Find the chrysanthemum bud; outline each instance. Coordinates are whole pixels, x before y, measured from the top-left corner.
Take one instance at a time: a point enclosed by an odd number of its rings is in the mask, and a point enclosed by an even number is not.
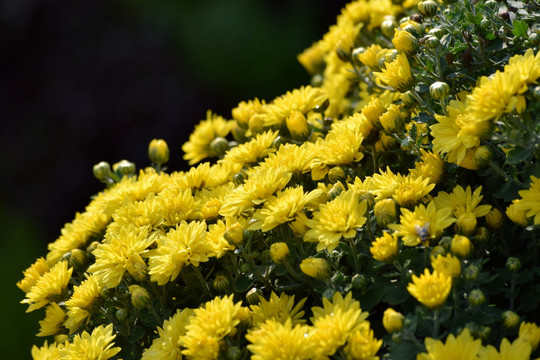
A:
[[[330,275],[331,268],[327,260],[322,258],[306,258],[301,262],[300,267],[301,271],[305,274],[313,278],[324,281],[328,279]]]
[[[251,321],[251,312],[249,308],[250,307],[241,306],[238,310],[236,314],[236,318],[242,322],[247,323],[249,324]]]
[[[54,342],[58,344],[62,344],[66,342],[68,340],[69,336],[65,334],[58,334],[54,336]]]
[[[88,261],[88,256],[86,252],[82,250],[78,249],[74,249],[71,251],[71,255],[69,258],[69,266],[74,268],[75,270],[79,270],[83,269],[86,265]]]
[[[418,23],[413,21],[409,21],[402,29],[407,32],[408,32],[412,35],[417,38],[419,38],[423,35],[424,31],[424,29],[422,25]]]
[[[239,267],[240,272],[244,274],[246,274],[250,272],[251,270],[251,266],[247,263],[242,263]]]
[[[447,83],[438,81],[439,82],[432,83],[429,88],[429,92],[431,97],[438,100],[442,100],[446,98],[447,97],[450,90],[450,86]]]
[[[394,333],[401,330],[403,328],[404,320],[404,316],[402,313],[398,312],[391,308],[387,308],[384,312],[383,317],[383,325],[388,333]]]
[[[369,282],[369,281],[365,275],[361,274],[356,274],[352,277],[351,282],[351,284],[353,289],[359,291],[364,291],[367,286]]]
[[[374,206],[374,214],[378,225],[382,228],[386,227],[387,225],[396,221],[397,215],[397,209],[395,201],[391,198],[387,198],[376,202]]]
[[[455,225],[456,229],[457,232],[464,235],[472,235],[476,227],[477,223],[476,215],[475,214],[470,212],[466,212],[466,213],[461,214],[458,218]]]
[[[508,311],[503,312],[502,317],[503,323],[506,328],[509,329],[515,328],[519,323],[520,319],[519,315],[514,312],[510,310],[506,310]]]
[[[128,287],[131,294],[131,302],[134,307],[138,309],[141,309],[145,307],[149,304],[151,298],[150,295],[146,289],[141,286],[137,285],[132,285]]]
[[[519,258],[515,257],[509,257],[506,262],[505,265],[506,269],[511,272],[513,273],[517,273],[520,270],[522,266],[521,261]]]
[[[374,259],[383,262],[390,263],[394,258],[397,253],[398,247],[398,242],[397,238],[396,233],[392,234],[392,235],[387,232],[383,232],[382,236],[376,238],[371,247],[370,251]]]
[[[389,134],[402,131],[404,127],[405,120],[400,110],[399,106],[395,105],[391,105],[385,113],[380,116],[379,120],[385,132]]]
[[[332,183],[336,183],[339,181],[346,181],[347,177],[347,175],[343,167],[339,166],[334,166],[336,167],[331,168],[328,173],[328,180]]]
[[[235,223],[228,227],[224,234],[224,237],[230,244],[237,245],[241,244],[244,238],[244,229],[242,225],[238,222],[235,222]]]
[[[437,39],[441,39],[444,34],[444,30],[440,28],[436,27],[431,29],[428,31],[428,34],[433,36],[437,38]]]
[[[419,47],[419,42],[417,38],[412,34],[407,31],[399,30],[396,29],[392,42],[397,51],[405,53],[408,56],[412,56],[418,51]]]
[[[225,355],[225,359],[228,360],[239,360],[243,358],[243,353],[241,349],[239,347],[235,346],[229,346],[226,351]]]
[[[469,294],[467,298],[468,301],[470,305],[475,306],[479,306],[485,303],[486,298],[485,297],[484,293],[479,289],[473,289]]]
[[[490,240],[491,236],[491,232],[485,227],[479,227],[476,232],[474,237],[477,242],[480,243],[485,243]]]
[[[428,35],[428,36],[424,38],[424,44],[426,48],[434,50],[435,49],[437,49],[440,44],[440,40],[436,37],[432,35]]]
[[[120,178],[124,176],[129,176],[135,173],[135,164],[129,161],[125,160],[121,160],[113,165],[113,170]]]
[[[253,305],[258,304],[260,300],[259,297],[263,295],[262,291],[260,289],[256,288],[251,288],[246,294],[246,302],[247,300],[248,304]]]
[[[403,337],[401,333],[397,332],[392,334],[392,341],[397,344],[401,343]]]
[[[381,24],[381,31],[384,36],[388,38],[392,37],[394,33],[394,31],[398,26],[398,24],[395,18],[396,17],[390,16],[385,17],[385,18]]]
[[[481,339],[483,340],[487,340],[489,337],[491,333],[491,328],[487,326],[483,326],[476,332],[476,336]]]
[[[224,274],[217,274],[212,283],[213,288],[219,293],[226,293],[229,289],[231,285],[231,282],[228,276]]]
[[[103,161],[93,166],[93,173],[95,177],[99,180],[103,182],[107,180],[106,179],[110,178],[111,173],[111,169],[109,163]]]
[[[377,67],[381,69],[385,68],[387,63],[389,63],[393,62],[396,58],[398,54],[398,51],[394,49],[382,49],[377,55]]]
[[[115,314],[115,318],[121,323],[122,323],[126,322],[129,316],[129,313],[127,309],[121,308],[117,310]]]
[[[93,251],[97,249],[97,248],[100,244],[100,242],[96,241],[94,241],[90,243],[86,249],[86,251],[89,256],[93,256]]]
[[[401,94],[401,99],[405,105],[410,106],[414,106],[416,103],[416,99],[410,90]]]
[[[245,178],[246,174],[243,172],[239,172],[234,175],[232,180],[235,185],[240,185],[244,183]]]
[[[270,257],[274,263],[280,263],[287,257],[289,253],[289,249],[286,243],[284,242],[275,242],[277,243],[273,243],[270,247]]]
[[[327,196],[329,201],[333,200],[334,199],[342,193],[345,189],[342,183],[340,182],[336,182],[328,192]]]
[[[160,139],[153,139],[149,145],[148,151],[148,155],[152,163],[159,165],[169,162],[169,149],[167,144],[164,140]]]
[[[474,161],[479,169],[486,167],[489,161],[492,157],[492,153],[491,149],[487,146],[483,145],[476,148],[473,158]]]
[[[426,0],[419,3],[418,4],[418,9],[421,14],[426,18],[434,16],[437,12],[438,7],[436,2],[432,0]]]
[[[516,199],[511,202],[513,203],[508,206],[508,207],[506,211],[506,214],[511,221],[518,225],[522,226],[526,226],[530,223],[527,217],[527,210],[519,207],[519,204],[522,203],[523,199]]]
[[[452,238],[451,245],[451,252],[463,258],[468,256],[470,253],[472,249],[472,245],[468,237],[461,235],[456,235]]]
[[[304,139],[308,135],[309,131],[308,123],[306,118],[302,112],[298,111],[293,111],[286,119],[286,124],[288,129],[290,133],[293,138],[299,140]]]
[[[220,156],[224,155],[229,148],[229,144],[228,140],[222,137],[215,137],[210,144],[210,150],[214,156]]]
[[[444,256],[447,254],[446,249],[442,246],[438,245],[434,247],[433,247],[431,251],[430,256],[433,258],[437,258],[439,255]]]
[[[480,273],[480,269],[477,265],[473,264],[470,264],[469,266],[464,269],[463,274],[464,278],[468,281],[470,281],[472,282],[476,280],[479,273]]]
[[[494,229],[498,229],[502,227],[503,223],[503,217],[501,212],[496,208],[492,208],[485,217],[486,221],[486,224],[490,227]]]

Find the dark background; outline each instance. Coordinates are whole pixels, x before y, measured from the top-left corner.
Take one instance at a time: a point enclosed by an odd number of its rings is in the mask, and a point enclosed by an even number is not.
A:
[[[0,175],[0,270],[2,274],[2,293],[0,303],[4,320],[0,333],[0,352],[5,359],[28,359],[32,343],[42,344],[43,340],[35,337],[45,311],[24,314],[27,306],[17,303],[25,296],[14,284],[22,278],[22,273],[37,257],[46,255],[46,244],[57,238],[63,225],[73,219],[76,211],[83,211],[91,196],[103,187],[92,175],[92,165],[103,160],[113,163],[125,158],[136,163],[139,169],[148,165],[147,145],[154,138],[163,138],[168,142],[171,152],[170,170],[187,169],[180,147],[188,138],[195,124],[205,117],[207,108],[230,119],[230,110],[241,101],[257,97],[268,101],[289,90],[309,83],[309,76],[296,60],[296,55],[323,36],[346,1],[328,0],[197,0],[105,0],[77,1],[3,0],[0,4],[0,145],[3,158]]]

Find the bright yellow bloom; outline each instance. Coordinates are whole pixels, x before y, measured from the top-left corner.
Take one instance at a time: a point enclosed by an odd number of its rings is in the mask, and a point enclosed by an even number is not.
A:
[[[417,355],[417,360],[455,360],[460,359],[475,360],[479,359],[478,354],[482,347],[481,340],[477,339],[475,340],[470,334],[469,329],[465,328],[457,337],[452,334],[448,335],[444,344],[442,341],[433,339],[429,337],[425,339],[425,344],[427,349],[427,353],[422,353]]]
[[[401,206],[408,207],[416,204],[422,200],[435,186],[435,184],[431,183],[429,178],[425,179],[421,177],[413,177],[407,176],[402,179],[397,185],[392,196],[397,203]]]
[[[79,286],[74,286],[71,298],[65,302],[65,304],[67,311],[67,319],[63,326],[69,329],[71,334],[77,330],[84,321],[88,322],[91,316],[90,308],[95,301],[99,298],[102,288],[98,282],[96,275],[87,275],[87,279],[82,282]]]
[[[460,275],[461,271],[461,264],[459,259],[450,254],[444,256],[440,254],[436,257],[431,256],[431,264],[434,270],[440,273],[444,274],[453,278]]]
[[[110,288],[114,288],[119,285],[126,271],[136,279],[141,280],[146,276],[147,267],[143,257],[149,250],[148,249],[154,242],[156,237],[156,233],[149,234],[148,227],[143,227],[139,228],[131,224],[120,229],[118,233],[107,233],[106,242],[99,245],[93,253],[96,259],[94,263],[88,268],[88,272],[95,274],[100,284],[105,287]]]
[[[114,357],[117,353],[121,351],[121,347],[114,347],[114,342],[113,341],[116,336],[113,332],[113,325],[109,324],[106,328],[102,325],[94,328],[91,334],[85,331],[81,334],[77,334],[73,339],[71,343],[68,343],[64,346],[59,347],[59,354],[61,359],[70,360],[105,360]]]
[[[259,99],[255,98],[254,100],[250,100],[247,102],[243,101],[239,103],[237,107],[232,110],[232,117],[241,127],[246,128],[250,127],[252,117],[263,112],[263,109],[266,104],[264,100],[260,101]]]
[[[46,340],[42,347],[33,346],[31,351],[32,359],[35,360],[60,360],[59,349],[58,350],[59,345],[55,342],[54,342],[49,345]]]
[[[480,185],[473,193],[470,186],[465,189],[459,185],[457,185],[450,194],[443,191],[439,192],[433,201],[434,201],[438,209],[448,208],[452,209],[453,214],[457,218],[466,213],[472,213],[474,216],[479,217],[485,216],[491,209],[491,205],[479,205],[483,198],[481,194],[482,188]]]
[[[358,55],[358,58],[362,64],[363,64],[371,69],[377,69],[378,65],[378,63],[377,56],[380,51],[382,51],[382,47],[377,44],[373,44],[368,47],[365,51]]]
[[[24,278],[16,284],[20,289],[26,293],[33,287],[42,275],[50,270],[50,268],[46,260],[42,257],[38,258],[30,267],[23,272]]]
[[[276,98],[269,104],[265,107],[263,116],[264,120],[264,126],[268,127],[273,126],[280,126],[290,116],[295,112],[305,115],[316,107],[322,104],[326,100],[326,96],[323,91],[319,88],[308,86],[304,86],[300,88],[290,91],[283,95]]]
[[[314,144],[309,142],[305,142],[300,145],[288,144],[281,145],[277,151],[268,155],[266,159],[257,166],[263,168],[272,168],[285,167],[292,173],[299,173],[303,174],[309,172],[311,169],[311,164],[315,157],[315,153]]]
[[[409,283],[407,290],[412,295],[420,302],[427,307],[431,309],[437,308],[445,302],[450,292],[452,283],[452,278],[448,275],[435,271],[431,274],[428,269],[425,269],[423,274],[419,277],[415,275],[412,276],[412,283]]]
[[[334,250],[342,237],[348,238],[352,238],[356,236],[356,229],[362,227],[366,221],[365,215],[367,208],[366,201],[360,201],[358,194],[351,190],[347,190],[331,201],[325,204],[320,205],[319,210],[313,214],[313,219],[308,223],[310,230],[304,235],[304,241],[313,242],[317,242],[317,252],[326,249],[330,252]]]
[[[188,141],[181,147],[185,154],[184,154],[183,158],[189,161],[190,166],[206,158],[216,156],[215,152],[209,147],[213,140],[219,137],[225,138],[232,129],[233,122],[228,121],[218,115],[214,114],[210,111],[207,111],[206,120],[201,121],[195,128],[191,134]]]
[[[326,259],[320,258],[307,258],[301,261],[300,267],[301,271],[305,274],[313,278],[321,280],[325,280],[329,277],[331,269],[330,265]]]
[[[377,238],[372,244],[370,251],[374,259],[383,262],[391,262],[394,257],[397,253],[398,243],[396,233],[393,233],[392,235],[385,231],[382,236]]]
[[[488,345],[480,350],[480,360],[529,360],[532,351],[531,344],[526,340],[520,337],[519,337],[511,343],[507,338],[503,338],[501,342],[499,351],[498,352],[494,346]]]
[[[181,360],[182,356],[179,344],[180,337],[185,335],[186,331],[186,327],[189,323],[194,313],[192,309],[187,308],[182,310],[178,309],[175,314],[168,319],[164,321],[163,326],[157,328],[158,337],[153,340],[152,344],[149,348],[145,349],[142,356],[142,360]]]
[[[286,243],[284,242],[276,242],[271,245],[269,250],[270,256],[273,262],[277,263],[281,263],[289,254],[290,252],[288,247]]]
[[[257,162],[264,158],[269,154],[275,151],[275,149],[271,147],[274,140],[275,140],[279,133],[278,131],[268,131],[257,135],[248,142],[239,145],[230,149],[226,154],[223,159],[220,160],[220,163],[231,164],[236,164],[242,167],[243,165]]]
[[[412,80],[412,76],[409,63],[407,57],[404,53],[399,53],[394,61],[386,63],[386,67],[379,72],[374,72],[376,79],[393,88],[400,92],[405,92],[410,88]]]
[[[160,235],[156,240],[157,248],[149,251],[146,255],[149,259],[149,272],[151,280],[157,282],[160,286],[176,279],[183,267],[192,264],[197,267],[200,262],[204,262],[208,261],[208,256],[212,250],[210,246],[206,241],[207,229],[205,222],[192,222],[188,223],[183,220],[175,229],[171,229],[166,235]]]
[[[248,230],[261,230],[264,232],[268,231],[282,224],[295,220],[296,216],[303,210],[306,204],[317,198],[323,192],[317,189],[307,193],[304,193],[302,185],[294,188],[287,188],[270,197],[264,204],[263,208],[257,210],[253,216],[254,222],[250,223]]]
[[[521,322],[519,330],[519,337],[527,341],[531,344],[532,351],[536,350],[540,342],[540,328],[535,323]]]
[[[264,324],[249,330],[245,337],[251,344],[246,346],[252,354],[251,360],[268,360],[285,359],[304,360],[313,359],[315,354],[315,344],[312,340],[310,334],[310,330],[309,326],[297,324],[293,326],[290,318],[283,323],[273,320],[267,320]]]
[[[36,336],[46,336],[55,335],[59,333],[64,322],[66,315],[64,311],[57,303],[53,302],[46,308],[46,315],[44,320],[39,321],[40,327],[40,331]]]
[[[26,294],[26,298],[20,302],[23,303],[30,304],[26,312],[30,312],[40,308],[55,300],[55,298],[59,297],[67,286],[72,274],[73,269],[68,267],[67,261],[62,261],[58,263],[47,272],[42,275]]]
[[[276,321],[284,325],[286,321],[290,321],[293,326],[306,323],[304,319],[302,319],[305,313],[302,309],[307,298],[300,300],[294,307],[294,295],[290,296],[283,293],[278,297],[273,291],[268,301],[261,296],[259,297],[260,301],[257,305],[250,305],[252,322],[255,327],[262,324],[268,320]]]
[[[151,193],[142,201],[132,201],[126,200],[121,208],[117,209],[113,216],[113,221],[107,228],[107,233],[115,233],[119,232],[121,228],[126,227],[131,224],[138,228],[147,227],[151,229],[155,229],[163,223],[163,199],[157,196],[153,193]]]
[[[387,308],[384,312],[383,317],[383,325],[388,333],[393,333],[398,331],[402,329],[404,324],[404,315],[398,312],[391,308]]]
[[[392,37],[392,42],[394,46],[399,52],[403,52],[405,55],[409,56],[413,55],[417,52],[419,47],[419,43],[415,36],[408,32],[403,30],[395,29],[395,33],[393,39]]]
[[[525,226],[529,225],[529,220],[526,215],[528,211],[519,205],[523,202],[523,199],[514,199],[511,204],[507,207],[506,211],[506,215],[510,218],[511,221],[521,226]]]
[[[400,183],[404,180],[404,176],[398,173],[394,174],[388,166],[386,171],[380,171],[380,173],[374,173],[372,177],[371,176],[372,191],[375,196],[377,200],[391,198],[395,192]]]
[[[184,190],[179,187],[169,186],[161,192],[159,196],[161,199],[161,211],[164,222],[163,224],[170,227],[174,227],[183,220],[187,221],[195,219],[198,216],[197,209],[201,204],[193,197],[191,189],[186,189]]]
[[[434,202],[430,202],[426,208],[422,203],[414,208],[414,212],[402,207],[401,211],[400,224],[389,224],[388,227],[396,231],[398,236],[402,237],[403,243],[407,246],[415,246],[421,243],[428,244],[432,240],[437,240],[445,229],[455,222],[455,218],[451,217],[451,208],[443,208],[438,210]]]
[[[211,250],[209,251],[208,256],[211,257],[221,258],[227,251],[232,251],[236,248],[232,243],[241,243],[241,241],[230,241],[226,238],[226,234],[229,239],[233,237],[230,231],[227,235],[227,232],[233,228],[238,228],[238,230],[243,236],[244,226],[234,218],[227,218],[225,222],[223,220],[219,220],[214,224],[209,225],[205,241]]]
[[[386,106],[380,98],[374,97],[367,105],[362,108],[361,112],[370,123],[374,126],[380,128],[381,124],[379,119],[386,110]]]
[[[540,179],[533,176],[531,176],[531,183],[529,189],[519,191],[519,195],[521,196],[522,200],[515,205],[517,211],[526,211],[526,217],[532,218],[535,225],[540,225]]]
[[[432,152],[428,152],[423,149],[420,149],[422,155],[420,161],[416,162],[414,168],[410,170],[409,176],[416,178],[421,177],[425,179],[429,179],[429,183],[433,184],[437,184],[441,178],[444,170],[444,162],[438,154]]]
[[[461,235],[457,235],[457,234],[452,238],[451,245],[451,252],[463,258],[467,257],[470,253],[472,249],[472,245],[468,237]]]
[[[349,336],[346,347],[344,349],[345,354],[347,355],[347,359],[356,360],[377,360],[380,358],[376,354],[382,345],[383,341],[375,339],[373,330],[371,330],[367,321],[359,326],[360,327]]]

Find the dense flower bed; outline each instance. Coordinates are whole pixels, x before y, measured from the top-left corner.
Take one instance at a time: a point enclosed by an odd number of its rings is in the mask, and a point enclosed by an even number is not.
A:
[[[346,6],[326,35],[297,57],[313,76],[312,83],[269,101],[256,99],[239,103],[228,119],[209,111],[183,147],[184,157],[193,167],[187,172],[166,172],[170,149],[163,140],[153,140],[148,148],[152,166],[136,172],[134,164],[124,160],[111,167],[105,162],[95,165],[94,175],[107,185],[74,220],[62,229],[60,237],[48,246],[48,253],[28,268],[19,284],[29,311],[45,309],[38,336],[49,337],[42,346],[31,349],[34,359],[287,359],[526,359],[540,357],[539,298],[540,152],[540,101],[539,4],[534,1],[424,1],[356,0]]]

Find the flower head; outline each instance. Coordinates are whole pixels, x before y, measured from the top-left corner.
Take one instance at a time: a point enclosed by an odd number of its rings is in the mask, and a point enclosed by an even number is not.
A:
[[[289,321],[294,325],[306,323],[302,318],[305,312],[302,309],[307,298],[302,299],[294,306],[294,295],[290,296],[283,293],[278,297],[274,292],[272,292],[269,300],[264,299],[261,295],[260,302],[256,305],[252,305],[250,306],[253,325],[256,326],[263,324],[266,320],[273,320],[283,324]]]
[[[403,92],[407,91],[410,87],[412,82],[412,76],[409,63],[406,54],[403,53],[399,53],[394,61],[386,64],[386,68],[382,69],[381,72],[373,72],[377,79],[381,81],[385,84],[392,87],[398,91]]]
[[[372,244],[370,251],[374,259],[383,262],[391,262],[395,255],[397,254],[398,244],[396,233],[390,234],[388,232],[384,232],[382,236],[377,238]]]
[[[425,269],[424,274],[420,275],[420,277],[413,275],[411,284],[410,282],[407,289],[410,294],[414,296],[417,300],[430,309],[437,308],[445,302],[450,292],[452,283],[452,278],[444,273],[440,273],[437,271],[430,273],[428,269]]]
[[[64,322],[66,315],[64,311],[57,303],[54,302],[47,306],[45,311],[46,315],[45,320],[39,321],[40,327],[40,331],[36,336],[46,336],[55,335],[59,333]]]
[[[67,261],[61,261],[51,268],[48,272],[44,273],[28,291],[25,299],[20,302],[29,304],[27,311],[28,312],[38,309],[46,305],[52,301],[54,301],[54,298],[60,296],[67,286],[73,271],[72,267],[68,269],[68,265]]]
[[[109,359],[115,356],[122,349],[119,347],[114,347],[114,340],[116,336],[113,332],[113,325],[109,324],[106,328],[102,325],[94,328],[91,334],[85,331],[81,334],[76,334],[71,343],[67,343],[66,345],[59,348],[59,354],[62,359],[71,360],[92,360],[96,359],[103,360]]]
[[[533,352],[537,348],[540,342],[540,328],[535,323],[521,322],[519,330],[519,337],[528,341],[531,345]]]
[[[431,256],[431,264],[434,270],[440,273],[444,274],[453,278],[460,275],[461,271],[461,264],[459,259],[450,254],[444,256],[440,254],[435,257]]]
[[[383,317],[383,325],[387,332],[392,333],[396,332],[402,329],[404,324],[404,315],[398,312],[391,308],[387,308],[384,312]]]
[[[429,337],[425,339],[425,344],[427,349],[427,353],[423,353],[419,355],[418,359],[435,360],[443,360],[466,359],[474,360],[479,359],[478,354],[482,346],[481,340],[475,339],[470,334],[469,329],[465,328],[457,337],[452,334],[448,335],[444,344],[442,341],[433,339]]]

